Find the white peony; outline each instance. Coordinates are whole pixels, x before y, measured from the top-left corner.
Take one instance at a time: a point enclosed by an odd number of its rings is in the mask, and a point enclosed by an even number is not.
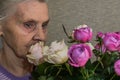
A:
[[[50,47],[47,46],[43,47],[43,50],[44,60],[47,62],[55,64],[61,64],[67,61],[68,59],[68,55],[67,54],[68,50],[68,46],[64,43],[64,40],[63,40],[60,42],[55,41],[51,43]]]
[[[43,57],[42,50],[43,42],[38,42],[40,43],[36,43],[36,44],[31,46],[29,52],[31,53],[27,55],[27,58],[29,62],[35,65],[41,64],[43,61]]]

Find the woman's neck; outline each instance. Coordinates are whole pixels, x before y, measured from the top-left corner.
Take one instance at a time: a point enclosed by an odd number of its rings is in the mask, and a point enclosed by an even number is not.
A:
[[[16,76],[20,77],[25,75],[32,71],[32,69],[33,65],[32,65],[29,63],[28,63],[27,59],[18,57],[12,52],[9,50],[8,51],[5,47],[5,49],[1,49],[0,52],[0,65],[3,66],[7,71],[8,69],[8,73],[9,72]]]

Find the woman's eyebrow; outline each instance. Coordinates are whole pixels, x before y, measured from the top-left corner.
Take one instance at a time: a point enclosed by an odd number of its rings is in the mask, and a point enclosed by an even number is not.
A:
[[[23,22],[33,22],[37,23],[37,21],[33,20],[26,20]]]
[[[43,25],[47,25],[49,23],[50,19],[49,19],[43,23]]]

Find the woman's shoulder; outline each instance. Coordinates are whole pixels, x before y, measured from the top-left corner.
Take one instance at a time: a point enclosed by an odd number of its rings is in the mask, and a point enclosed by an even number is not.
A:
[[[27,74],[27,75],[21,77],[17,77],[12,74],[5,69],[5,68],[0,65],[0,80],[30,80],[31,76],[31,74]]]
[[[9,77],[9,75],[5,69],[0,65],[0,80],[11,80]]]

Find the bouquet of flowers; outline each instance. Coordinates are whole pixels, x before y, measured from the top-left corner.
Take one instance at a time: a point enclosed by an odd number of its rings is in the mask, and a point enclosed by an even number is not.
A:
[[[63,40],[59,42],[56,41],[52,42],[50,46],[41,46],[41,43],[36,45],[32,47],[31,51],[32,53],[28,55],[27,55],[29,62],[30,62],[36,65],[35,69],[32,74],[34,79],[37,80],[119,80],[120,72],[120,32],[108,32],[104,33],[100,32],[96,35],[96,40],[95,40],[97,44],[94,47],[90,42],[90,41],[92,38],[93,33],[92,32],[92,28],[86,25],[81,25],[74,29],[72,33],[71,34],[73,35],[68,35],[64,26],[63,24],[64,33],[65,32],[69,40],[70,46],[68,47]]]

